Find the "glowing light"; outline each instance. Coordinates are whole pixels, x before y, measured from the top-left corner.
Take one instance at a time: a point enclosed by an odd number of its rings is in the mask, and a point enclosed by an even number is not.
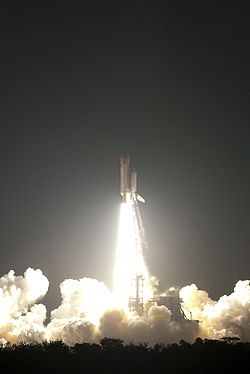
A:
[[[62,319],[66,317],[71,319],[75,317],[83,319],[86,318],[93,324],[97,325],[101,316],[106,309],[113,307],[113,299],[111,294],[105,284],[94,279],[87,278],[83,278],[79,280],[67,279],[61,284],[62,304],[52,312],[52,318]]]
[[[146,265],[145,264],[142,251],[142,242],[139,218],[137,212],[138,207],[131,199],[126,202],[121,204],[117,245],[116,258],[114,273],[114,297],[116,306],[124,308],[127,313],[128,311],[128,303],[129,299],[133,294],[133,281],[135,278],[136,274],[141,274],[144,279],[144,299],[147,300],[151,298],[153,293],[152,291],[151,282]]]

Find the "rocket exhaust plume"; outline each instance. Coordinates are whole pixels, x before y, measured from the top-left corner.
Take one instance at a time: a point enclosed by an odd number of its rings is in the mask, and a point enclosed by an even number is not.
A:
[[[144,304],[144,300],[150,300],[153,296],[152,280],[144,261],[143,254],[143,244],[144,232],[139,213],[137,187],[137,175],[134,169],[130,174],[130,160],[128,155],[122,154],[120,160],[120,192],[122,199],[120,211],[120,217],[114,274],[114,295],[117,305],[127,311],[134,311],[142,315]],[[141,198],[139,200],[145,200]]]
[[[50,323],[45,326],[46,312],[46,307],[38,301],[46,294],[49,284],[48,279],[44,276],[41,270],[28,268],[22,276],[18,276],[12,271],[0,278],[0,346],[4,347],[8,340],[12,343],[22,342],[26,343],[61,340],[70,347],[78,343],[86,343],[98,342],[104,337],[121,339],[128,343],[148,342],[149,344],[178,342],[182,339],[192,342],[196,337],[219,339],[223,337],[236,336],[245,341],[250,341],[250,284],[249,280],[237,282],[232,294],[228,296],[223,296],[217,301],[211,299],[205,291],[199,290],[195,284],[185,286],[179,291],[172,288],[161,295],[155,295],[154,279],[150,274],[144,260],[143,253],[145,246],[144,231],[139,208],[139,201],[145,201],[137,194],[137,182],[135,169],[130,174],[130,163],[128,155],[122,155],[120,162],[120,192],[122,200],[120,210],[119,226],[113,278],[114,282],[114,289],[112,293],[104,284],[94,279],[84,278],[77,280],[67,279],[60,284],[62,302],[51,314]],[[188,309],[194,320],[188,319],[184,311],[183,305]]]

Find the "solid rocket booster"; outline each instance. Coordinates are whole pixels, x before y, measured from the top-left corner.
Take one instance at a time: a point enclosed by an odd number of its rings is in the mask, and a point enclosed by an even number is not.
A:
[[[136,200],[136,196],[137,184],[137,173],[134,169],[131,173],[131,194],[132,200]]]
[[[122,197],[122,202],[126,202],[130,201],[137,202],[137,200],[142,201],[140,202],[145,202],[145,201],[141,196],[137,194],[137,173],[134,169],[130,174],[130,159],[128,155],[126,154],[122,154],[120,160],[120,193]]]
[[[131,193],[130,192],[130,189],[129,184],[130,186],[129,179],[129,166],[130,160],[128,155],[126,154],[127,155],[122,154],[120,160],[120,193],[122,197],[122,201],[125,202],[127,201],[127,194]]]

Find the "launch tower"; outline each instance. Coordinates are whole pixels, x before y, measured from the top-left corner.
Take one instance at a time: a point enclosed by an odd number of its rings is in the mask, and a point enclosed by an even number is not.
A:
[[[131,312],[135,311],[138,315],[142,315],[144,310],[143,291],[143,286],[144,278],[142,274],[136,274],[136,276],[134,280],[133,281],[133,286],[135,293],[134,295],[129,298],[129,303],[128,305]]]

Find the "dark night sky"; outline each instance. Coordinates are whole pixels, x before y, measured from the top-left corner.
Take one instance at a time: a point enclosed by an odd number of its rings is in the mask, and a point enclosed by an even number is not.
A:
[[[5,1],[0,2],[1,31],[0,36],[1,53],[0,66],[1,102],[0,120],[1,126],[0,233],[0,276],[12,269],[21,275],[27,267],[41,268],[50,281],[50,289],[45,302],[51,308],[59,304],[59,283],[66,278],[93,277],[111,286],[120,202],[119,189],[119,158],[121,152],[127,151],[138,171],[139,193],[148,201],[141,211],[150,248],[147,255],[151,272],[159,278],[161,289],[175,285],[182,286],[193,282],[214,297],[231,292],[237,279],[249,279],[250,260],[249,241],[249,139],[247,135],[248,61],[246,1],[215,2],[207,1],[93,1],[89,2],[81,1]]]

